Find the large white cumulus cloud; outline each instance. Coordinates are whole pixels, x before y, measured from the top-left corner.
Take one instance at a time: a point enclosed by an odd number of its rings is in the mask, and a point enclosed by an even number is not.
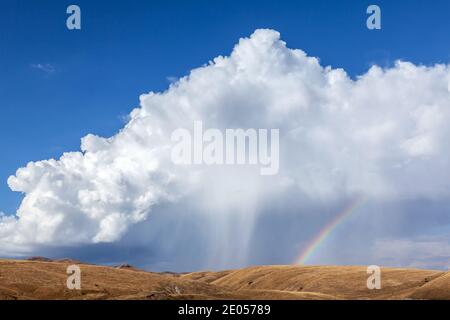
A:
[[[244,215],[256,211],[269,197],[281,197],[288,192],[297,192],[303,198],[322,203],[362,194],[375,199],[450,198],[450,70],[449,65],[419,66],[406,62],[397,62],[393,68],[383,69],[375,66],[354,81],[341,69],[322,67],[316,58],[307,56],[303,51],[288,49],[275,30],[258,30],[249,38],[241,39],[229,57],[217,57],[207,65],[194,70],[162,93],[151,93],[141,96],[141,106],[131,112],[128,124],[116,135],[110,138],[88,135],[82,139],[81,152],[66,153],[58,160],[31,162],[7,180],[10,188],[26,195],[15,217],[0,216],[0,245],[2,249],[37,244],[76,244],[118,241],[131,226],[148,218],[155,204],[165,203],[169,205],[187,197],[196,199],[197,209],[220,215],[230,210]],[[177,166],[170,161],[171,133],[178,128],[192,128],[194,120],[202,120],[206,128],[280,128],[280,174],[262,178],[256,171],[225,167]]]

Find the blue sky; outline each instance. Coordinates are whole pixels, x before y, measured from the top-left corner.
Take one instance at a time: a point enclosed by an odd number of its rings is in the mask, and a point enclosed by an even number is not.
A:
[[[7,178],[29,162],[60,157],[63,152],[79,150],[81,137],[91,133],[106,137],[114,135],[126,123],[124,117],[139,104],[139,94],[167,90],[172,78],[187,75],[191,69],[201,66],[218,55],[228,55],[240,37],[248,37],[257,28],[270,28],[279,31],[289,47],[303,49],[308,55],[320,58],[321,64],[344,69],[353,77],[364,73],[374,64],[390,68],[397,59],[428,65],[450,62],[450,2],[445,0],[427,1],[332,1],[328,0],[300,1],[202,1],[140,1],[134,0],[118,1],[17,1],[9,0],[0,3],[0,146],[2,153],[0,169],[0,211],[13,215],[20,203],[21,195],[10,190],[7,185]],[[66,27],[66,7],[71,4],[80,5],[82,13],[82,31],[69,31]],[[371,31],[366,28],[366,9],[369,4],[378,4],[382,11],[382,30]]]
[[[122,117],[139,104],[138,98],[141,93],[165,90],[169,85],[168,77],[182,76],[220,54],[227,55],[239,37],[247,36],[258,28],[273,28],[279,31],[290,47],[301,48],[311,55],[321,57],[322,64],[343,68],[353,76],[365,72],[372,63],[388,66],[398,59],[427,64],[441,63],[450,61],[449,22],[450,2],[444,1],[375,1],[382,8],[382,31],[369,31],[365,26],[366,18],[365,9],[374,1],[200,1],[61,1],[2,1],[0,5],[0,103],[2,116],[0,121],[0,147],[3,152],[0,169],[0,209],[11,214],[19,203],[20,195],[9,191],[6,180],[15,170],[28,162],[60,156],[63,151],[78,150],[80,137],[90,132],[109,137],[123,125]],[[66,8],[74,2],[82,9],[82,31],[70,31],[65,28]],[[38,65],[49,65],[52,70],[47,72],[34,67]]]

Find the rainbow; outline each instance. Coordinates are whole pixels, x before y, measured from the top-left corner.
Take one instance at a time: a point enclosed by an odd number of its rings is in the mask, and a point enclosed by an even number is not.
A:
[[[362,205],[366,201],[366,197],[363,196],[356,199],[341,212],[328,223],[319,233],[308,245],[301,253],[296,260],[294,264],[298,264],[303,265],[312,255],[335,229],[339,225]]]

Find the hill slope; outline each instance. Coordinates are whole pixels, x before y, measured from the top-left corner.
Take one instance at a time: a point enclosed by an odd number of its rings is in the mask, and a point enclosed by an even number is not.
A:
[[[198,272],[183,274],[145,272],[128,266],[119,268],[83,264],[79,264],[81,271],[82,287],[80,291],[67,289],[66,284],[67,277],[66,268],[74,262],[69,260],[52,261],[34,258],[32,261],[0,260],[0,299],[450,299],[450,272],[426,270],[382,268],[382,290],[368,290],[366,286],[367,275],[365,267],[317,266],[308,267],[294,266],[266,266],[218,272]]]

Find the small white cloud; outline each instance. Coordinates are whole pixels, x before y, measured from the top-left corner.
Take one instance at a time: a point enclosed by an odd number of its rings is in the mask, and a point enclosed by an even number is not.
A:
[[[36,64],[31,64],[31,68],[39,70],[47,74],[53,74],[56,70],[56,68],[51,64],[43,64],[40,63]]]
[[[179,80],[178,79],[178,78],[174,76],[170,76],[166,77],[166,78],[169,83],[174,83]]]

